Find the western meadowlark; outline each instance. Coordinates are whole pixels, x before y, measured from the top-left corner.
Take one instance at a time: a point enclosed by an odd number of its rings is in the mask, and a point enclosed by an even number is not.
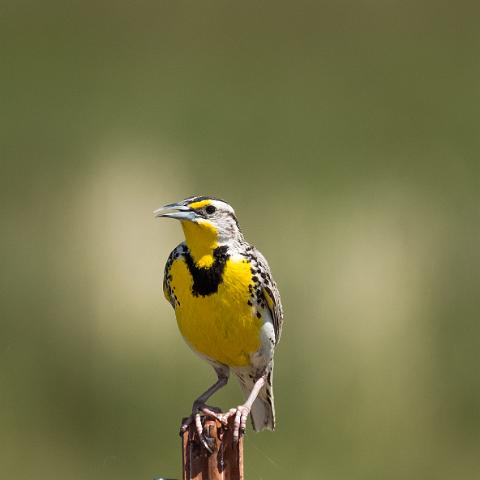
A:
[[[245,430],[247,418],[250,413],[254,430],[274,429],[275,419],[272,379],[274,350],[280,338],[283,314],[279,292],[273,279],[266,259],[258,250],[245,241],[232,207],[224,201],[214,197],[204,196],[194,196],[177,203],[166,205],[154,212],[156,217],[165,217],[180,220],[185,236],[185,242],[180,243],[171,253],[166,263],[163,286],[165,297],[174,308],[179,329],[188,345],[214,368],[219,379],[194,401],[190,417],[182,423],[182,432],[194,421],[199,437],[208,449],[202,435],[201,413],[215,416],[224,423],[235,414],[233,436],[236,441]],[[206,406],[206,402],[214,393],[227,384],[230,372],[234,372],[246,397],[245,403],[223,414],[213,407]]]

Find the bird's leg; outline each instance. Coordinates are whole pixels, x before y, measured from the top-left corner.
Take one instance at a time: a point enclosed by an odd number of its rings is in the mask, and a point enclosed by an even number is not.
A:
[[[230,409],[229,412],[225,413],[223,417],[226,421],[231,416],[235,415],[233,436],[234,442],[238,441],[240,433],[245,433],[247,420],[253,404],[257,397],[261,389],[265,385],[266,379],[266,374],[257,379],[252,390],[245,403],[235,408]]]
[[[203,438],[203,425],[202,427],[200,412],[202,412],[220,419],[217,415],[217,412],[214,411],[215,407],[208,407],[205,403],[212,395],[227,384],[228,380],[228,373],[221,371],[217,371],[218,379],[215,383],[195,400],[192,407],[192,414],[186,419],[182,423],[180,431],[181,434],[185,432],[193,421],[195,424],[196,430],[200,439],[206,448],[210,450],[209,446],[205,442]]]

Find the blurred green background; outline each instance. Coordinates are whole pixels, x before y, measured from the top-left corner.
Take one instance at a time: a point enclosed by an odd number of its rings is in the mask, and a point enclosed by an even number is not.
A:
[[[271,2],[113,0],[40,2],[26,0],[0,1],[0,212],[1,218],[0,477],[7,479],[151,479],[157,475],[180,478],[179,422],[195,396],[214,380],[213,372],[188,349],[177,331],[174,314],[161,292],[164,260],[183,235],[174,221],[154,221],[152,209],[193,194],[211,194],[227,199],[235,208],[247,238],[267,255],[281,290],[286,314],[284,334],[276,355],[275,388],[279,429],[274,433],[246,434],[247,479],[480,479],[480,325],[479,320],[480,266],[480,134],[480,75],[478,13],[474,2],[346,0]],[[214,399],[224,409],[238,403],[242,395],[234,381]]]

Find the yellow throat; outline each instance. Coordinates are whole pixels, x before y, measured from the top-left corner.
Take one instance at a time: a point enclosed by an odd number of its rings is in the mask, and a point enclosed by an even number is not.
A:
[[[210,267],[214,261],[213,252],[218,245],[218,233],[216,229],[211,223],[201,220],[197,222],[183,221],[181,223],[184,233],[187,245],[190,251],[192,257],[195,263],[198,267],[205,268]]]

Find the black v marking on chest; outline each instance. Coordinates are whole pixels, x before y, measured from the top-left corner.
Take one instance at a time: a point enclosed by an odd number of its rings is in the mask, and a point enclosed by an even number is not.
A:
[[[213,251],[214,263],[209,267],[197,267],[194,262],[192,257],[189,251],[185,252],[185,260],[190,273],[193,279],[192,294],[195,296],[206,296],[217,292],[219,284],[223,282],[223,272],[229,255],[227,254],[228,246],[222,246],[217,248]]]

